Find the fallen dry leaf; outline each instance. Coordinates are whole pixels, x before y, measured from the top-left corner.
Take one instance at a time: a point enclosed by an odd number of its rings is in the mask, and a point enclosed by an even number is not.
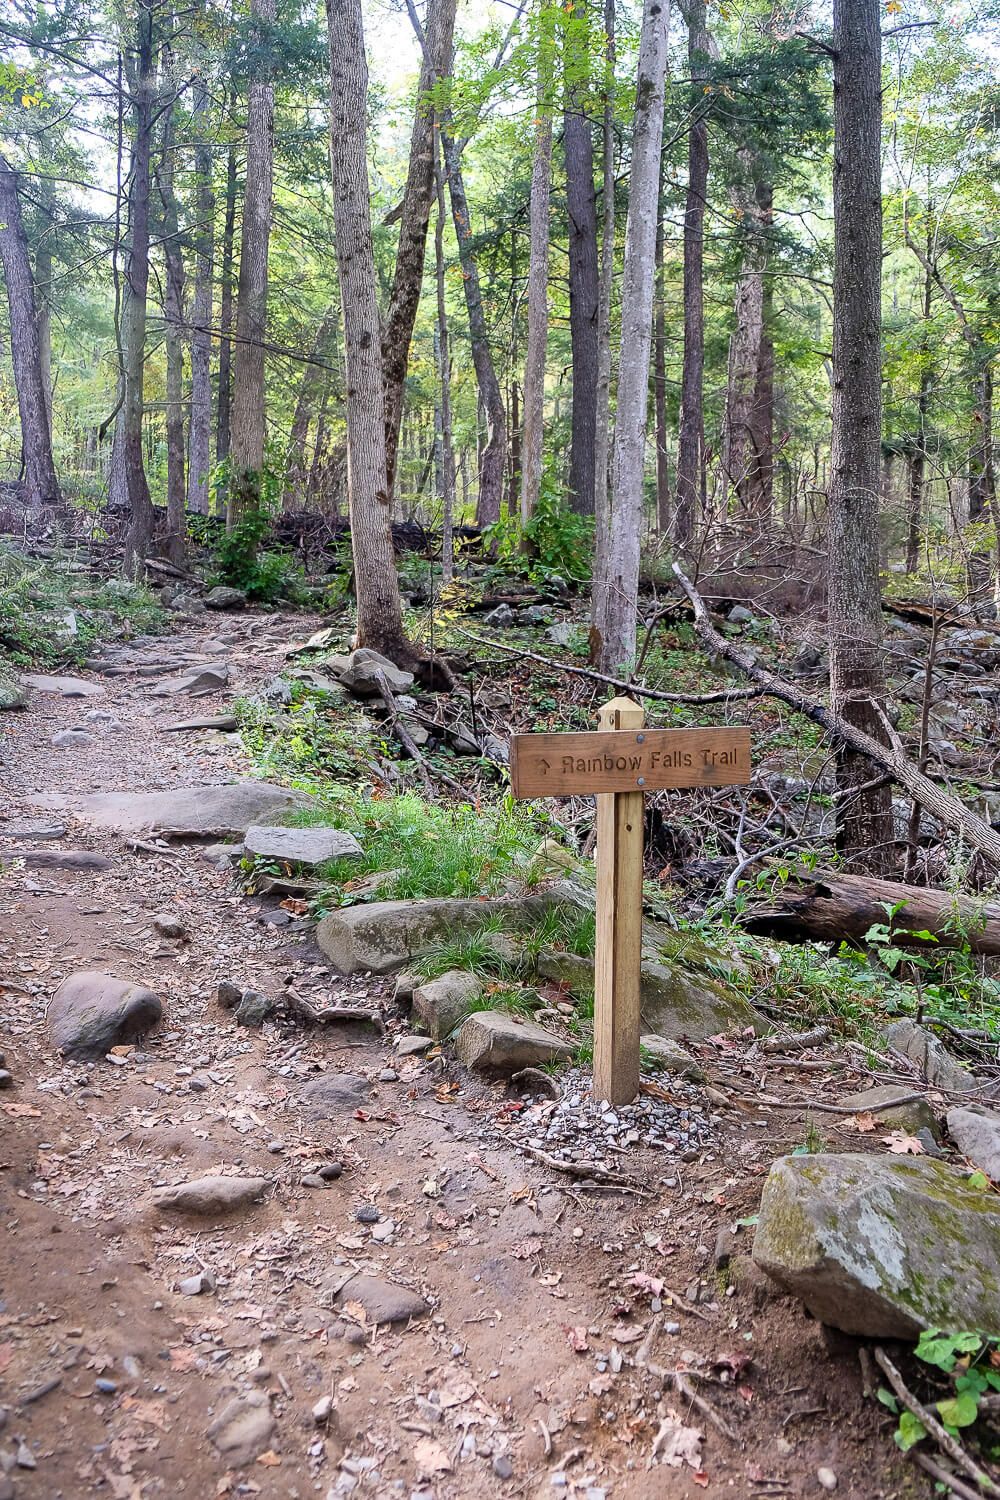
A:
[[[413,1457],[421,1477],[430,1478],[438,1474],[450,1472],[453,1466],[443,1446],[430,1438],[422,1438],[414,1446]]]
[[[10,1118],[38,1118],[42,1115],[40,1110],[27,1104],[17,1103],[8,1103],[3,1106],[4,1111]]]
[[[870,1133],[875,1131],[878,1127],[878,1121],[875,1115],[869,1111],[865,1111],[853,1116],[851,1122],[859,1133]]]
[[[588,1352],[589,1348],[586,1326],[581,1325],[576,1326],[566,1326],[565,1331],[570,1346],[575,1352],[582,1353]]]
[[[669,1410],[662,1420],[652,1446],[652,1457],[671,1467],[679,1467],[686,1463],[693,1469],[700,1471],[700,1451],[704,1434],[698,1429],[686,1426],[674,1410]]]
[[[127,1411],[139,1422],[155,1427],[164,1432],[168,1431],[164,1403],[155,1401],[139,1399],[126,1395],[122,1399],[121,1404],[122,1408]]]
[[[637,1272],[630,1279],[629,1284],[653,1297],[661,1297],[664,1290],[665,1284],[661,1279],[652,1276],[644,1272]]]
[[[194,1370],[197,1366],[198,1355],[194,1349],[185,1345],[171,1347],[169,1352],[171,1369],[177,1372],[188,1372]]]
[[[887,1137],[883,1137],[882,1140],[890,1154],[911,1154],[915,1155],[924,1154],[924,1146],[918,1138],[901,1131],[893,1131]]]
[[[463,1404],[476,1394],[476,1388],[473,1383],[466,1381],[458,1381],[443,1388],[439,1397],[439,1404],[444,1410]]]
[[[516,1244],[510,1251],[511,1258],[519,1260],[526,1260],[538,1254],[542,1247],[542,1241],[536,1237],[531,1237]]]
[[[268,1450],[260,1455],[256,1458],[256,1463],[265,1467],[279,1467],[282,1461],[280,1456],[272,1450]]]

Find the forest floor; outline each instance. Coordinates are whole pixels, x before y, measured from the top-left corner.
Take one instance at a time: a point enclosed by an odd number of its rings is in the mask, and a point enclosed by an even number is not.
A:
[[[842,1094],[871,1082],[845,1053],[812,1053],[812,1071],[747,1062],[740,1041],[701,1048],[714,1138],[692,1161],[669,1163],[647,1151],[626,1164],[651,1196],[577,1185],[524,1158],[503,1139],[512,1096],[439,1057],[400,1060],[369,1028],[240,1028],[214,998],[222,980],[274,993],[292,976],[302,991],[359,1003],[386,997],[391,980],[332,977],[308,932],[272,925],[274,907],[246,896],[190,842],[161,852],[94,829],[76,814],[88,791],[180,788],[241,779],[253,773],[236,739],[215,733],[163,734],[165,722],[227,707],[227,695],[182,701],[150,697],[148,677],[86,674],[105,696],[81,701],[38,692],[10,727],[0,762],[0,837],[38,847],[38,825],[58,822],[66,833],[44,847],[95,850],[111,860],[107,870],[5,868],[0,886],[0,1040],[16,1087],[1,1096],[0,1449],[21,1462],[0,1478],[0,1494],[31,1500],[107,1495],[117,1500],[217,1496],[586,1497],[591,1500],[822,1495],[828,1487],[857,1500],[898,1500],[930,1491],[893,1447],[891,1415],[864,1393],[856,1342],[831,1336],[752,1267],[737,1229],[728,1268],[718,1240],[755,1213],[770,1161],[803,1141],[811,1109],[752,1102],[760,1094],[786,1102]],[[45,1003],[63,974],[92,968],[149,985],[164,997],[164,1025],[113,1064],[62,1063],[46,1038]],[[313,626],[305,616],[278,615],[217,618],[154,643],[181,658],[226,658],[241,693],[268,679]],[[215,1223],[164,1220],[147,1206],[154,1185],[214,1172],[256,1174],[275,1179],[265,1201]],[[432,1310],[408,1325],[374,1328],[330,1310],[338,1287],[357,1267],[425,1295]],[[230,1468],[207,1431],[234,1398],[239,1419],[270,1426],[266,1450],[252,1464]],[[308,1082],[349,1073],[369,1098],[318,1119],[301,1092]],[[50,740],[95,705],[113,712],[121,728],[93,727],[93,743],[57,749]],[[689,1368],[709,1410],[698,1410],[648,1365]],[[304,1171],[335,1158],[345,1171],[324,1190],[300,1185]],[[386,1242],[354,1215],[373,1204],[396,1225]],[[187,937],[164,940],[150,919],[169,910]],[[204,1271],[215,1290],[184,1296],[177,1284]],[[831,1143],[848,1137],[844,1121],[823,1127]]]

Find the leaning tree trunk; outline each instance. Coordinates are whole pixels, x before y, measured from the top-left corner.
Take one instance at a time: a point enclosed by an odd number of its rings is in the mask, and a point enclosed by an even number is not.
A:
[[[265,433],[265,345],[267,321],[268,268],[273,177],[273,139],[274,85],[264,69],[250,83],[247,114],[246,169],[236,321],[236,345],[233,376],[230,453],[230,474],[227,501],[227,523],[231,528],[243,515],[260,510],[262,504]],[[251,15],[260,26],[275,23],[277,0],[251,0]]]
[[[595,514],[595,452],[598,400],[598,324],[599,278],[592,125],[587,112],[587,63],[589,35],[586,31],[580,40],[566,46],[567,95],[563,131],[569,246],[569,285],[572,364],[572,392],[569,479],[569,504],[579,514]],[[570,22],[586,23],[587,9],[576,0]]]
[[[881,420],[881,256],[882,252],[881,153],[881,42],[879,0],[834,0],[834,130],[833,409],[828,538],[828,592],[831,704],[835,713],[876,740],[885,741],[882,621],[878,548]],[[894,841],[891,788],[872,783],[870,761],[845,744],[838,752],[837,844],[850,865],[877,875],[890,868]]]
[[[390,527],[391,509],[386,477],[384,389],[380,351],[380,322],[370,214],[370,195],[366,151],[368,83],[361,0],[326,0],[329,33],[331,94],[330,119],[335,245],[344,331],[350,522],[357,602],[358,644],[371,647],[404,666],[416,657],[405,636]]]
[[[535,133],[529,216],[530,255],[527,290],[527,332],[523,387],[523,418],[520,509],[522,526],[529,524],[539,499],[543,466],[545,371],[548,334],[548,273],[552,143],[552,63],[551,10],[543,1],[539,5],[536,86]]]
[[[174,182],[173,152],[174,148],[173,113],[171,108],[165,115],[161,156],[157,177],[161,203],[165,274],[163,298],[166,353],[167,506],[165,548],[168,556],[177,563],[182,559],[185,543],[185,462],[183,373],[184,267],[180,241]]]
[[[436,132],[434,110],[427,104],[426,95],[451,72],[456,0],[429,0],[406,184],[402,204],[394,277],[382,338],[382,356],[385,390],[387,484],[391,495],[394,485],[410,345],[421,292],[429,220],[435,193]]]
[[[145,342],[149,269],[151,153],[154,118],[154,57],[152,0],[140,0],[137,21],[137,53],[132,112],[134,132],[128,198],[130,228],[120,335],[124,396],[118,422],[121,426],[121,455],[130,519],[125,539],[125,571],[135,575],[154,535],[155,515],[146,478],[143,451],[143,425]]]
[[[28,507],[34,512],[44,506],[59,505],[61,497],[52,454],[51,436],[39,337],[38,310],[18,192],[17,175],[4,157],[0,154],[0,254],[6,286],[11,335],[11,352],[20,421],[25,495]]]
[[[209,124],[209,93],[202,80],[196,86],[193,114],[196,143],[194,149],[195,203],[196,228],[193,239],[195,274],[190,343],[191,380],[189,425],[187,506],[192,513],[204,515],[208,513],[212,392],[211,387],[211,330],[213,306],[214,202],[211,143],[201,137]]]
[[[706,0],[687,0],[688,52],[692,84],[692,117],[688,135],[688,173],[683,232],[683,352],[675,508],[675,541],[682,550],[690,545],[703,486],[704,452],[704,287],[703,283],[704,227],[709,171],[709,140],[704,98],[706,64],[712,45],[706,25]]]
[[[622,290],[622,348],[627,352],[619,371],[607,570],[597,607],[594,630],[599,641],[598,657],[602,670],[622,669],[634,660],[643,499],[643,491],[655,262],[655,248],[669,14],[660,0],[645,0],[641,27],[632,148],[632,162]]]
[[[231,430],[233,293],[233,271],[237,180],[235,146],[230,144],[227,155],[227,170],[220,278],[220,327],[216,421],[216,463],[221,464],[229,457]]]
[[[602,189],[603,211],[597,333],[598,359],[595,436],[595,537],[591,592],[591,631],[589,650],[591,662],[596,663],[600,653],[600,642],[595,630],[598,602],[602,598],[606,576],[610,525],[610,398],[612,363],[611,327],[615,240],[614,110],[615,42],[615,0],[605,0],[604,24],[606,57],[602,127]]]
[[[500,517],[507,457],[506,416],[502,393],[491,352],[484,311],[477,263],[471,244],[472,235],[470,213],[461,166],[461,146],[444,117],[441,121],[441,135],[453,221],[458,249],[469,324],[471,350],[479,394],[487,424],[487,440],[481,449],[479,459],[479,484],[476,523],[480,528],[494,524]]]

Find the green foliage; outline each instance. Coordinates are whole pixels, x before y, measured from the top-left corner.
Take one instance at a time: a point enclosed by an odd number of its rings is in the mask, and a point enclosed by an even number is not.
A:
[[[161,629],[166,618],[154,594],[145,587],[121,580],[100,580],[84,572],[77,571],[67,555],[40,562],[26,557],[0,544],[0,658],[19,666],[83,662],[96,642],[105,638],[124,638]]]
[[[914,1351],[917,1358],[950,1377],[954,1393],[934,1402],[938,1419],[952,1437],[959,1439],[962,1428],[971,1428],[979,1419],[981,1398],[1000,1392],[1000,1339],[973,1331],[948,1332],[933,1327],[922,1333]],[[891,1390],[880,1388],[877,1398],[899,1418],[894,1440],[904,1453],[927,1437],[927,1429],[918,1416],[902,1407]]]
[[[289,552],[282,549],[261,550],[261,545],[271,532],[273,508],[280,488],[276,469],[266,464],[260,475],[260,504],[242,512],[234,524],[223,532],[206,531],[205,535],[214,555],[215,571],[209,581],[242,589],[250,599],[263,603],[284,599],[294,603],[301,598],[304,577],[302,569]],[[229,461],[225,460],[214,469],[210,479],[210,489],[217,498],[233,481]]]
[[[590,577],[593,548],[593,521],[577,514],[561,504],[559,483],[551,469],[546,469],[534,514],[523,529],[518,517],[505,514],[484,532],[484,540],[502,564],[512,570],[522,571],[535,581],[543,583],[553,575],[580,583]]]
[[[292,704],[280,707],[256,698],[239,700],[234,705],[245,748],[262,776],[281,776],[298,786],[318,790],[326,789],[330,778],[353,781],[360,777],[376,751],[361,715],[340,708],[334,716],[329,710],[329,695],[300,683],[292,684]]]

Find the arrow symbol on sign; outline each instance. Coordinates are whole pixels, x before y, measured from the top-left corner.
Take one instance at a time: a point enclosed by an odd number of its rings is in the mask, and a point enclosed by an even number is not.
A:
[[[547,772],[551,768],[549,763],[547,759],[541,757],[540,762],[543,769]]]

